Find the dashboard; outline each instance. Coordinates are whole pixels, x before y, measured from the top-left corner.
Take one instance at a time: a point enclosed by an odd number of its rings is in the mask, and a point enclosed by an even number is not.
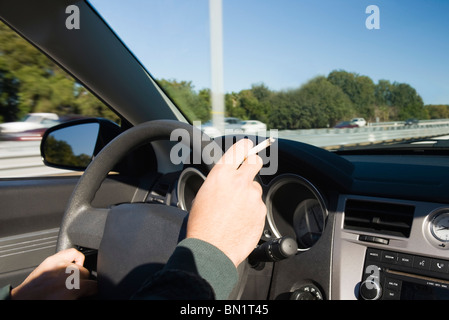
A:
[[[332,296],[336,299],[406,299],[435,300],[448,298],[448,267],[449,261],[447,220],[449,208],[447,191],[448,157],[443,155],[353,155],[343,157],[354,164],[354,182],[350,192],[339,196],[338,205],[335,216],[332,275]],[[367,277],[373,294],[364,294]],[[372,252],[376,252],[374,260]]]
[[[449,299],[449,176],[449,157],[442,155],[357,154],[341,155],[293,141],[279,140],[278,147],[279,160],[276,174],[259,177],[264,190],[264,198],[267,208],[266,224],[260,245],[284,237],[293,238],[297,245],[297,252],[288,258],[264,263],[263,268],[250,268],[246,288],[241,298],[260,299],[326,299],[341,300],[362,299],[366,300],[389,299]],[[187,210],[206,176],[196,168],[188,167],[182,173],[177,184],[178,205]]]

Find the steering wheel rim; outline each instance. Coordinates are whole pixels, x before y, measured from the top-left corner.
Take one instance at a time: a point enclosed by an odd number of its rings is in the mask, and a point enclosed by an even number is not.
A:
[[[202,163],[209,172],[213,168],[216,158],[221,155],[216,152],[214,156],[207,152],[203,152],[206,146],[210,147],[209,151],[217,148],[222,151],[216,143],[198,129],[188,124],[171,120],[156,120],[140,124],[124,132],[109,143],[95,158],[84,172],[74,190],[70,199],[61,224],[57,245],[57,251],[78,246],[98,250],[98,264],[99,298],[109,298],[114,299],[128,298],[138,287],[151,273],[157,272],[168,259],[177,244],[183,238],[182,230],[185,226],[187,213],[181,209],[164,205],[144,204],[126,204],[111,208],[95,208],[91,205],[96,193],[108,174],[121,159],[133,149],[151,141],[162,140],[167,140],[175,129],[184,129],[190,137],[188,143],[193,155],[193,159],[202,159]],[[151,224],[149,219],[159,219],[155,224],[162,224],[164,230],[172,230],[173,234],[167,243],[159,243],[147,249],[140,249],[139,257],[131,257],[131,262],[124,266],[116,263],[120,261],[128,260],[126,255],[118,256],[119,252],[127,252],[128,247],[141,248],[140,243],[131,232],[125,233],[130,235],[119,235],[132,240],[111,240],[111,234],[122,232],[121,226],[125,224],[138,228],[145,225],[143,232],[151,235],[158,232]],[[230,296],[231,300],[239,296],[246,281],[246,263],[242,263],[238,269],[240,281]],[[123,284],[124,280],[130,278],[127,273],[133,272],[141,265],[149,265],[146,260],[153,260],[152,254],[156,263],[130,280],[130,284]],[[132,211],[136,218],[127,218],[127,212]],[[201,142],[193,140],[200,138]],[[165,232],[161,238],[166,238]]]
[[[172,120],[155,120],[140,124],[124,132],[114,139],[106,146],[101,151],[90,164],[80,178],[73,191],[63,218],[60,228],[57,245],[57,252],[80,244],[74,242],[69,236],[70,225],[78,218],[82,211],[88,210],[97,211],[101,216],[102,210],[92,207],[92,205],[95,195],[108,174],[121,159],[133,149],[150,142],[169,138],[174,129],[183,129],[187,131],[190,137],[201,137],[200,151],[198,148],[198,143],[194,143],[191,138],[189,148],[201,155],[207,157],[207,153],[201,154],[206,144],[214,143],[209,137],[196,128],[188,124]],[[209,158],[204,162],[209,172],[213,167],[214,163],[213,159]],[[87,242],[92,243],[89,239]]]

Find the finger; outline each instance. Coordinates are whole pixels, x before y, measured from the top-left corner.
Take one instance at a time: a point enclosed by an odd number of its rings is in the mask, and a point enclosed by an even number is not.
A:
[[[253,146],[253,142],[248,139],[241,139],[235,143],[232,147],[227,150],[219,162],[223,164],[229,165],[236,170],[244,160],[248,152]]]
[[[82,266],[84,265],[85,258],[84,254],[83,254],[80,252],[78,252],[78,254],[72,258],[74,259],[71,261],[80,266]]]
[[[74,262],[76,264],[80,266],[83,266],[85,258],[84,254],[77,250],[73,248],[71,248],[59,252],[58,251],[57,256],[61,258],[70,262]]]
[[[77,265],[77,267],[80,272],[80,277],[83,279],[88,279],[90,276],[90,271],[86,268],[82,266]]]
[[[258,192],[262,197],[263,191],[262,187],[259,182],[255,181],[253,181],[253,185],[255,189],[257,189]]]
[[[251,155],[243,162],[238,170],[240,174],[244,174],[248,176],[249,179],[253,180],[258,173],[261,169],[263,165],[263,161],[261,157],[257,155]]]

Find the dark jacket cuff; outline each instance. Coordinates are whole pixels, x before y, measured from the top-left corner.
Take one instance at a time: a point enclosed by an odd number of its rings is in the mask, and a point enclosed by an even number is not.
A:
[[[237,270],[231,260],[220,250],[214,246],[204,241],[197,239],[190,238],[184,240],[179,243],[174,252],[163,269],[148,279],[138,292],[133,297],[133,299],[171,299],[182,300],[187,299],[194,300],[211,299],[215,298],[221,300],[228,298],[238,279],[238,275]]]

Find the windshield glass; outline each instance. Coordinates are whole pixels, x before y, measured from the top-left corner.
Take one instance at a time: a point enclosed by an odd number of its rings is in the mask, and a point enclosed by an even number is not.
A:
[[[227,0],[223,1],[211,0],[156,0],[152,1],[130,0],[90,0],[93,6],[170,96],[190,121],[201,121],[203,130],[212,136],[221,134],[223,127],[258,133],[262,130],[277,130],[278,136],[308,143],[327,149],[406,141],[432,137],[443,138],[449,133],[449,65],[447,61],[449,25],[449,2],[442,0],[373,1],[347,0]]]

